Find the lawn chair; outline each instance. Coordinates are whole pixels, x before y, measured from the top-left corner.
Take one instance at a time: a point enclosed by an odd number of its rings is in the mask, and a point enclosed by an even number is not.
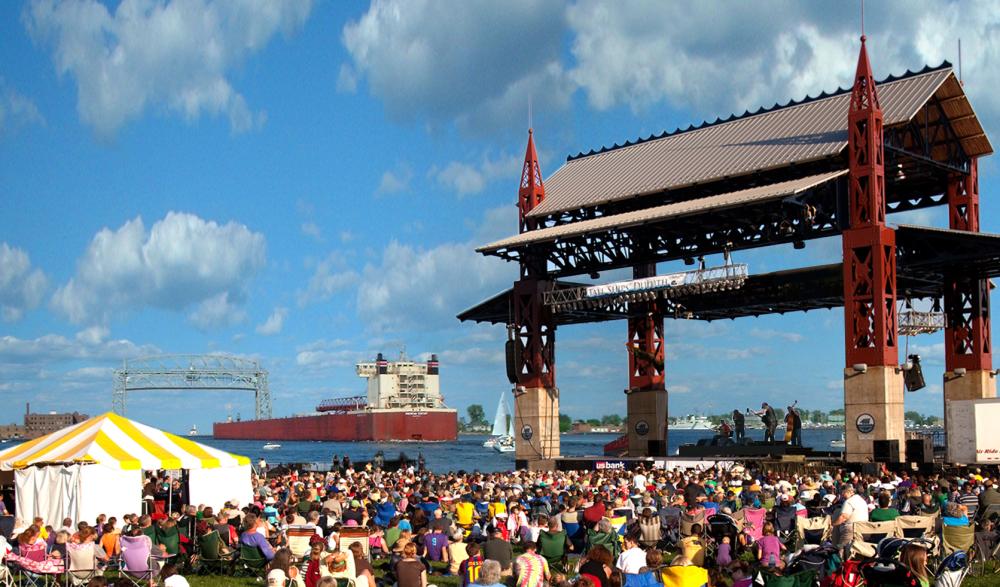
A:
[[[806,545],[821,545],[825,542],[830,540],[832,532],[832,526],[830,516],[824,516],[822,517],[804,518],[799,516],[796,522],[796,526],[798,537],[798,548],[800,549]]]
[[[6,558],[8,562],[20,577],[19,583],[23,587],[38,587],[48,584],[49,579],[64,573],[64,565],[62,560],[48,558],[45,543],[30,545],[21,545],[19,554],[8,554]]]
[[[347,552],[352,543],[357,542],[361,544],[362,548],[362,555],[366,560],[370,560],[370,532],[365,528],[350,528],[344,527],[341,531],[338,544],[340,552]]]
[[[266,573],[268,561],[258,547],[250,545],[240,544],[238,564],[238,571],[242,571],[255,578],[263,579]]]
[[[143,535],[134,537],[126,536],[120,537],[121,547],[121,562],[119,570],[119,577],[128,581],[137,587],[142,587],[143,582],[151,582],[159,573],[163,558],[154,556],[152,540],[148,540],[148,536]]]
[[[180,533],[177,525],[170,528],[162,527],[157,527],[156,532],[156,538],[155,543],[164,546],[168,555],[173,556],[181,555]]]
[[[567,554],[566,550],[567,534],[563,531],[552,533],[548,531],[540,531],[538,539],[538,548],[539,552],[546,560],[550,567],[555,567],[559,569],[563,569]]]
[[[700,509],[696,514],[691,514],[687,512],[682,512],[679,519],[680,537],[687,537],[692,535],[692,527],[696,524],[700,524],[704,533],[706,526],[707,517],[704,509]]]
[[[881,522],[854,522],[853,527],[854,533],[851,548],[852,555],[859,555],[866,558],[873,558],[877,553],[878,542],[886,538],[897,538],[901,536],[899,526],[894,520]]]
[[[98,566],[97,545],[91,541],[83,544],[67,543],[67,557],[66,561],[67,566],[65,575],[67,585],[79,586],[88,582],[98,574],[99,570]]]
[[[968,526],[944,526],[942,529],[942,555],[946,557],[959,550],[968,552],[975,542],[975,528],[972,524]]]
[[[15,587],[14,578],[9,567],[7,565],[7,553],[10,552],[10,547],[6,538],[0,535],[0,587]]]
[[[740,511],[742,512],[744,533],[750,536],[755,542],[763,536],[763,528],[766,517],[767,510],[763,508],[744,508]]]
[[[200,573],[204,572],[227,575],[231,573],[233,565],[236,559],[236,551],[232,552],[226,555],[222,555],[222,548],[223,544],[218,532],[214,530],[203,535],[198,538],[199,556],[199,565],[197,571]]]
[[[312,525],[290,525],[287,529],[288,548],[290,549],[294,557],[298,559],[306,558],[311,549],[310,540],[313,536],[316,536],[316,526]]]
[[[936,530],[937,518],[932,516],[908,515],[897,517],[896,522],[899,527],[901,538],[914,539],[921,538],[932,545],[929,554],[936,557],[940,549],[940,540]]]

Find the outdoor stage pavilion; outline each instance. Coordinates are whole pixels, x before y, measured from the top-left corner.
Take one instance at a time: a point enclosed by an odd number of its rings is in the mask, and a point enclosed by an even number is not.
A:
[[[873,460],[875,441],[905,458],[903,395],[907,363],[899,365],[898,333],[945,330],[944,401],[996,397],[996,384],[992,370],[988,279],[1000,275],[1000,236],[980,233],[977,159],[994,151],[950,63],[888,78],[875,84],[863,37],[853,87],[572,156],[544,184],[530,129],[519,194],[520,234],[477,248],[481,253],[520,263],[520,278],[509,289],[460,314],[459,319],[508,325],[508,376],[514,386],[518,466],[542,466],[560,454],[554,334],[558,326],[621,319],[628,323],[627,448],[628,456],[664,456],[667,436],[667,395],[664,378],[664,318],[712,320],[838,307],[845,307],[844,397],[846,413],[846,459],[854,463]],[[748,276],[744,264],[656,277],[656,263],[683,259],[689,266],[709,255],[790,243],[798,250],[808,240],[840,234],[843,245],[843,263]],[[889,213],[948,205],[949,229],[886,224]],[[631,266],[634,281],[600,286],[566,282],[561,279]],[[907,300],[931,299],[937,312],[899,311]]]

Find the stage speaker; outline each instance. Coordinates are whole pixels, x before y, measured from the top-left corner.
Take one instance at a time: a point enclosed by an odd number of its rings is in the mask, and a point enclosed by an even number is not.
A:
[[[906,391],[913,392],[923,388],[926,386],[921,367],[919,355],[912,354],[908,356],[910,368],[903,371],[904,383]]]
[[[647,448],[649,456],[667,456],[667,444],[665,440],[649,440],[648,443],[648,448]]]
[[[922,464],[931,464],[934,460],[933,443],[931,437],[921,437],[923,438],[909,439],[906,440],[906,458],[908,462]]]
[[[508,379],[511,384],[516,384],[518,380],[517,355],[516,357],[517,345],[516,340],[507,340],[505,346],[506,370]]]
[[[900,462],[899,449],[899,443],[898,439],[892,439],[888,440],[875,440],[873,444],[873,460],[877,463],[896,463]]]

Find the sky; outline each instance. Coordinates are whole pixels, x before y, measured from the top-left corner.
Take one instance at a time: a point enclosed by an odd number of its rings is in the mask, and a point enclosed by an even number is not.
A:
[[[125,360],[155,354],[230,354],[259,361],[269,372],[275,415],[309,412],[321,399],[362,393],[353,365],[376,354],[441,357],[441,389],[452,408],[482,403],[490,415],[500,394],[508,390],[503,361],[504,327],[458,323],[455,314],[509,286],[517,267],[475,254],[474,247],[517,232],[516,194],[530,116],[544,176],[554,173],[569,154],[848,85],[856,64],[860,18],[851,2],[492,2],[401,0],[362,2],[160,0],[0,2],[0,392],[0,421],[16,421],[24,408],[101,413],[111,407],[112,371]],[[828,410],[842,405],[843,312],[823,311],[727,322],[666,321],[667,375],[671,414],[716,413],[768,402]],[[989,134],[1000,122],[1000,47],[1000,2],[869,2],[864,23],[876,78],[956,60],[961,37],[964,86]],[[626,325],[618,323],[563,327],[557,333],[557,378],[563,412],[582,418],[625,412]],[[253,411],[252,393],[153,391],[130,394],[128,416],[175,432]],[[788,247],[735,254],[754,273],[837,261],[840,242],[822,239],[797,252]],[[906,396],[907,409],[941,414],[942,336],[928,335],[901,342],[922,356],[928,388]],[[1000,233],[996,163],[989,157],[981,163],[982,230]],[[944,209],[891,215],[888,221],[946,226]]]

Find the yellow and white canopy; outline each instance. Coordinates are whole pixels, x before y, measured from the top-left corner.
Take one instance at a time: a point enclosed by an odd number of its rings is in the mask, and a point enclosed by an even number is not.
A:
[[[110,468],[121,470],[208,469],[249,465],[248,457],[235,455],[179,437],[109,412],[77,424],[0,452],[0,470],[22,469],[34,465],[54,463],[99,463]]]

